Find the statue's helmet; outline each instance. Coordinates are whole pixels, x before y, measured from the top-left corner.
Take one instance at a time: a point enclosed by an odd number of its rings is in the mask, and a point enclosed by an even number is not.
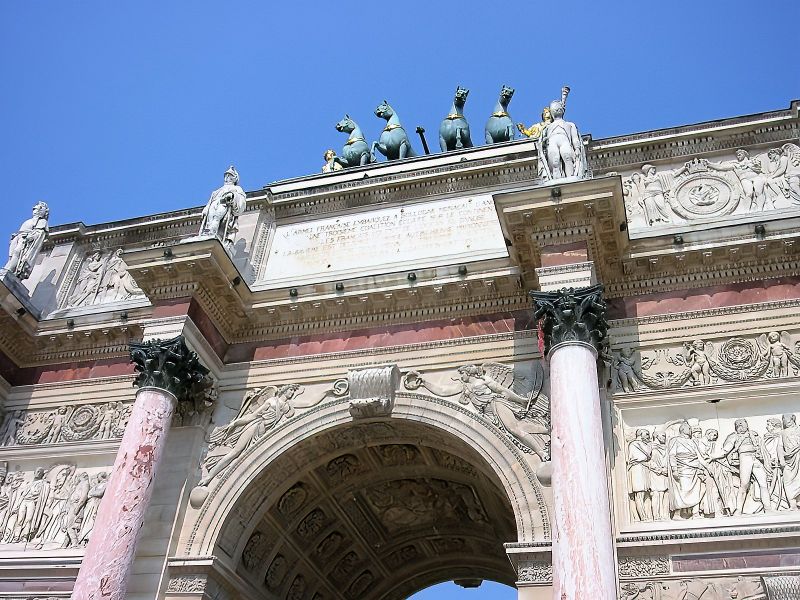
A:
[[[239,175],[237,171],[233,165],[232,164],[224,174],[224,176],[232,176],[234,186],[239,184]]]

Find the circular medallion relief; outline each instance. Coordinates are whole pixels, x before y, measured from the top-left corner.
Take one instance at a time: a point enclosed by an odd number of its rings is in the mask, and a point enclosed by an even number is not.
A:
[[[675,186],[673,193],[677,204],[674,208],[685,217],[698,217],[727,215],[734,211],[738,203],[738,195],[735,189],[724,176],[706,172],[689,176]]]

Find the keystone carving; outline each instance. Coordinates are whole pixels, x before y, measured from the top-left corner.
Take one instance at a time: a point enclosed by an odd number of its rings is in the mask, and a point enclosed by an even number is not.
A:
[[[543,350],[546,355],[556,345],[567,342],[582,342],[592,345],[601,355],[607,337],[608,325],[605,317],[606,305],[602,298],[603,286],[599,285],[578,289],[564,288],[556,292],[530,291],[535,307],[534,318],[538,321],[543,341]]]
[[[394,406],[395,392],[400,382],[401,377],[400,372],[396,365],[385,365],[383,366],[352,369],[348,372],[348,380],[350,395],[350,413],[355,418],[360,418],[389,416]]]

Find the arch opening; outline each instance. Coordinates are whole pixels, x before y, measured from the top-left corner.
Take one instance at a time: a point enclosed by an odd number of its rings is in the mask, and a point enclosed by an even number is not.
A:
[[[266,597],[318,600],[403,599],[432,585],[446,581],[492,580],[513,586],[516,577],[502,543],[518,539],[515,515],[501,481],[487,460],[461,438],[431,425],[409,420],[390,419],[343,424],[308,437],[288,447],[241,493],[238,504],[245,498],[249,511],[232,510],[221,529],[214,553],[230,556],[235,574]],[[273,486],[264,486],[271,475]]]

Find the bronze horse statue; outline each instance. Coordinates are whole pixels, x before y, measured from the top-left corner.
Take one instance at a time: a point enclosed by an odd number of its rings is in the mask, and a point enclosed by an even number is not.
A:
[[[469,90],[458,86],[455,95],[452,107],[449,114],[445,118],[440,125],[439,134],[440,147],[442,152],[465,148],[469,148],[473,147],[470,135],[469,125],[463,113],[463,109],[469,92]]]
[[[360,128],[347,113],[345,117],[336,124],[337,131],[344,132],[349,134],[348,140],[346,141],[342,151],[342,157],[334,156],[332,160],[344,167],[363,166],[375,160],[371,158],[369,147]]]
[[[488,119],[485,129],[485,139],[487,144],[497,143],[510,141],[514,139],[514,131],[515,127],[512,119],[507,111],[508,106],[514,93],[514,89],[507,86],[503,85],[501,90],[499,99],[495,106],[494,112]]]
[[[385,99],[375,110],[375,115],[380,118],[385,119],[387,123],[380,136],[379,141],[373,142],[371,149],[371,156],[374,163],[375,161],[375,148],[389,160],[402,159],[417,156],[411,145],[410,141],[406,132],[402,126],[398,116]]]

